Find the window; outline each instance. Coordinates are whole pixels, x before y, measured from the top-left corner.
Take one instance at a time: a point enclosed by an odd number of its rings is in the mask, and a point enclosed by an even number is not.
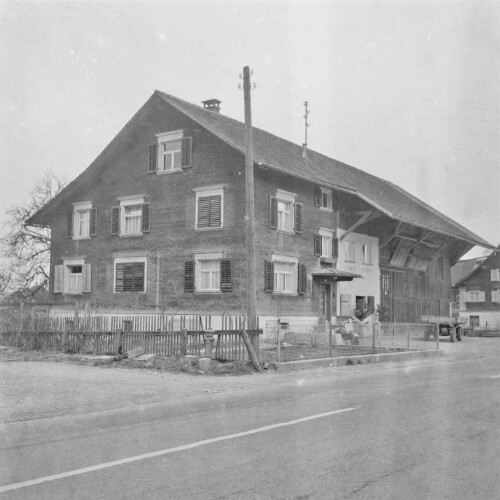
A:
[[[314,246],[314,251],[315,255],[324,258],[332,258],[333,254],[332,248],[333,236],[333,231],[324,229],[320,229],[319,234],[315,235]]]
[[[150,145],[149,150],[149,157],[148,172],[166,173],[179,171],[183,168],[191,166],[192,137],[185,137],[181,129],[176,131],[162,133],[157,135],[157,143]]]
[[[348,261],[354,262],[354,243],[351,241],[346,240],[344,243],[345,260]]]
[[[332,210],[332,191],[328,189],[321,188],[321,203],[320,208],[328,210]]]
[[[232,290],[231,261],[223,258],[222,252],[195,255],[195,260],[185,262],[185,284],[184,288],[185,292],[198,292],[203,293],[228,292]]]
[[[500,269],[491,269],[491,281],[500,281]]]
[[[146,273],[147,257],[119,257],[114,259],[114,293],[142,293],[146,291]]]
[[[73,259],[71,260],[64,260],[62,265],[56,265],[54,268],[54,279],[53,283],[54,287],[54,293],[71,294],[79,294],[86,293],[91,291],[91,264],[85,264],[83,259]]]
[[[302,233],[303,209],[302,203],[297,203],[295,200],[296,195],[282,190],[277,190],[276,196],[270,196],[269,219],[269,226],[280,231],[291,233]]]
[[[68,288],[67,293],[80,293],[82,290],[82,271],[83,267],[81,266],[68,266]]]
[[[371,250],[371,246],[367,244],[363,244],[362,246],[363,254],[363,264],[367,264],[371,265],[372,263],[372,257]]]
[[[67,237],[75,239],[86,239],[96,235],[97,227],[97,210],[92,208],[92,203],[90,202],[83,202],[73,203],[73,209],[67,213]]]
[[[484,291],[476,290],[470,290],[466,292],[466,297],[465,301],[468,302],[485,302],[485,293]]]
[[[333,210],[333,190],[317,186],[314,191],[314,202],[315,206],[319,207],[324,210]]]
[[[195,189],[196,193],[196,228],[201,229],[210,229],[223,227],[223,186],[212,186]]]
[[[304,285],[305,271],[301,266],[301,275],[299,280],[298,272],[299,268],[297,257],[273,254],[271,262],[266,262],[266,278],[265,289],[270,292],[284,294],[295,294],[304,292],[298,290],[299,283],[302,289]]]
[[[122,236],[136,236],[148,232],[150,228],[150,217],[149,204],[144,203],[144,197],[134,197],[120,198],[120,207],[113,207],[112,212],[112,224],[111,233]]]
[[[496,303],[500,303],[500,289],[496,289],[491,291],[491,302]]]

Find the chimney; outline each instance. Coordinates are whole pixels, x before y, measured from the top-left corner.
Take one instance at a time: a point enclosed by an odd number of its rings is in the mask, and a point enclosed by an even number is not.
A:
[[[220,112],[220,106],[221,102],[217,99],[210,99],[208,100],[202,101],[203,105],[204,108],[218,113]]]

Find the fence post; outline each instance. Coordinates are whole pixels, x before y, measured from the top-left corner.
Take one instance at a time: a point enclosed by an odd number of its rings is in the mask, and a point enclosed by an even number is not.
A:
[[[181,330],[180,355],[181,356],[186,356],[187,350],[187,329],[183,328]]]
[[[332,355],[332,323],[333,322],[329,321],[329,356],[331,359]]]
[[[123,353],[123,349],[122,342],[123,341],[122,336],[122,330],[119,330],[117,333],[117,341],[116,349],[117,354],[121,354]]]

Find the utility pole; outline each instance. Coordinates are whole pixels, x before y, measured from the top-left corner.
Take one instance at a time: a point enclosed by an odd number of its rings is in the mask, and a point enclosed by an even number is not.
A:
[[[253,133],[251,117],[251,95],[250,70],[247,65],[243,70],[244,109],[245,119],[245,161],[246,203],[246,214],[245,218],[246,226],[246,249],[247,271],[247,318],[248,324],[247,328],[250,330],[256,329],[256,287],[255,264],[255,231],[254,208],[254,187],[253,154]]]
[[[303,144],[303,156],[305,160],[305,165],[307,170],[308,164],[308,157],[307,153],[308,141],[308,126],[309,128],[308,119],[309,112],[308,107],[308,101],[303,102],[305,110],[304,116],[305,124],[305,141]]]

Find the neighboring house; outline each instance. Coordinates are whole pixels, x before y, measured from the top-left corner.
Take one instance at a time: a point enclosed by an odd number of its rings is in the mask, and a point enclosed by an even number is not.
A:
[[[50,292],[54,303],[81,302],[92,308],[120,310],[165,311],[171,313],[244,313],[246,298],[245,195],[244,124],[219,113],[219,100],[204,101],[203,108],[157,91],[88,168],[27,222],[52,228]],[[450,269],[474,244],[491,248],[491,244],[391,183],[310,150],[305,161],[302,147],[254,127],[255,232],[257,291],[257,313],[261,320],[276,318],[311,320],[353,315],[357,302],[364,301],[371,312],[380,304],[386,305],[394,321],[418,321],[422,314],[450,314]]]
[[[487,257],[482,259],[468,274],[459,279],[455,285],[454,289],[458,291],[458,307],[457,312],[459,316],[468,318],[470,327],[491,327],[496,328],[500,327],[500,244],[496,250]]]

